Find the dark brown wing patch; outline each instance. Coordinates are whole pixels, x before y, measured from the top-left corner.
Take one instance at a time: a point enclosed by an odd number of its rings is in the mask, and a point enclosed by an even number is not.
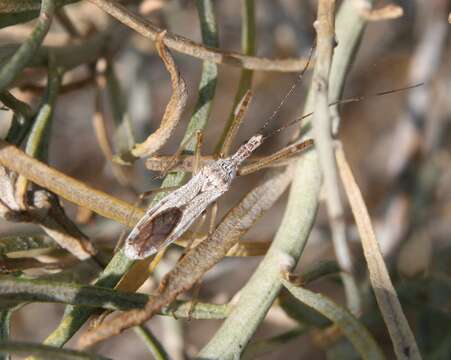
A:
[[[153,248],[158,249],[171,233],[179,222],[182,216],[182,212],[179,208],[170,208],[160,213],[147,222],[138,227],[139,232],[135,239],[135,243],[137,250],[139,256],[144,256],[148,249]]]

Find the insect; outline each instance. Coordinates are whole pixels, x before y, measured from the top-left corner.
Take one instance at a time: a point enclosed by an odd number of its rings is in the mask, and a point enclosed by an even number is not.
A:
[[[265,138],[262,132],[275,117],[286,101],[292,94],[309,66],[313,53],[314,48],[312,46],[306,65],[271,116],[265,122],[259,133],[250,138],[231,156],[219,159],[201,168],[186,184],[167,195],[145,213],[126,238],[124,248],[125,255],[131,259],[143,259],[156,253],[161,249],[178,239],[207,208],[211,204],[215,202],[218,198],[229,190],[241,164],[262,144]],[[245,111],[249,104],[251,96],[250,91],[247,91],[238,106],[234,122],[229,130],[224,143],[222,154],[227,151],[231,140],[237,131]],[[303,143],[290,146],[294,153],[300,151],[314,142],[310,140]],[[287,152],[291,151],[289,146]]]
[[[237,175],[238,168],[263,142],[265,138],[263,134],[256,134],[244,143],[232,156],[217,160],[205,166],[184,185],[166,196],[155,205],[147,211],[127,237],[124,250],[127,257],[134,259],[141,259],[149,256],[157,252],[162,248],[177,240],[206,209],[211,204],[230,189],[231,184]],[[296,146],[296,150],[303,149],[312,144],[311,139]]]

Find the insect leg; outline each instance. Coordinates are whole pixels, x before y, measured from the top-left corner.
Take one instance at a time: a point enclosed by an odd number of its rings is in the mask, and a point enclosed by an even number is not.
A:
[[[227,157],[230,153],[230,149],[233,141],[244,119],[244,115],[250,104],[252,98],[252,94],[250,90],[247,90],[243,97],[238,104],[233,115],[233,118],[224,136],[224,140],[222,141],[222,145],[219,151],[219,157],[223,158]]]
[[[305,150],[314,145],[313,140],[309,139],[300,143],[293,144],[286,147],[269,156],[259,159],[259,160],[247,165],[243,165],[238,171],[238,175],[243,176],[254,172],[266,167],[271,164],[280,160],[285,159]]]
[[[203,134],[201,130],[196,131],[196,144],[194,158],[193,174],[197,174],[198,173],[200,169],[201,155],[201,149],[203,142]]]
[[[190,321],[192,320],[192,315],[195,309],[196,304],[198,303],[199,299],[200,288],[202,283],[202,279],[196,282],[193,287],[193,291],[192,298],[188,312],[187,320]]]
[[[181,158],[181,156],[184,150],[193,138],[196,133],[198,132],[194,132],[191,134],[184,140],[175,153],[169,160],[162,171],[160,175],[155,178],[164,178],[171,169],[176,165],[177,165]]]
[[[217,219],[218,205],[216,201],[212,204],[211,210],[210,223],[209,225],[208,236],[211,236],[213,233],[215,229],[216,217]]]

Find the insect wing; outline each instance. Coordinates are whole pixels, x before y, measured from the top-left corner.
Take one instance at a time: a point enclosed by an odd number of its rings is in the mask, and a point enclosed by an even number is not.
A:
[[[137,225],[136,231],[136,235],[127,239],[125,250],[128,257],[134,259],[141,259],[151,255],[158,251],[167,238],[168,238],[179,223],[182,217],[183,211],[176,207],[171,207],[159,213],[147,221],[145,221]]]

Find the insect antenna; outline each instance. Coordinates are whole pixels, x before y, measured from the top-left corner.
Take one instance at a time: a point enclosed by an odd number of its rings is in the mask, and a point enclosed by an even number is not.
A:
[[[361,96],[352,97],[344,99],[331,102],[328,106],[331,107],[337,105],[346,104],[354,102],[358,102],[366,100],[372,98],[410,90],[424,85],[423,81],[422,83],[415,84],[400,88],[383,91]],[[265,140],[270,137],[271,137],[285,129],[290,127],[313,115],[314,112],[310,112],[289,122],[281,127],[273,130],[264,136]]]
[[[260,134],[262,134],[267,126],[274,120],[279,113],[281,109],[285,104],[288,99],[292,96],[303,77],[305,73],[308,69],[312,60],[316,43],[311,48],[305,65],[299,74],[293,82],[289,90],[282,99],[278,106],[275,109],[269,118],[265,121],[263,125],[259,131]]]

